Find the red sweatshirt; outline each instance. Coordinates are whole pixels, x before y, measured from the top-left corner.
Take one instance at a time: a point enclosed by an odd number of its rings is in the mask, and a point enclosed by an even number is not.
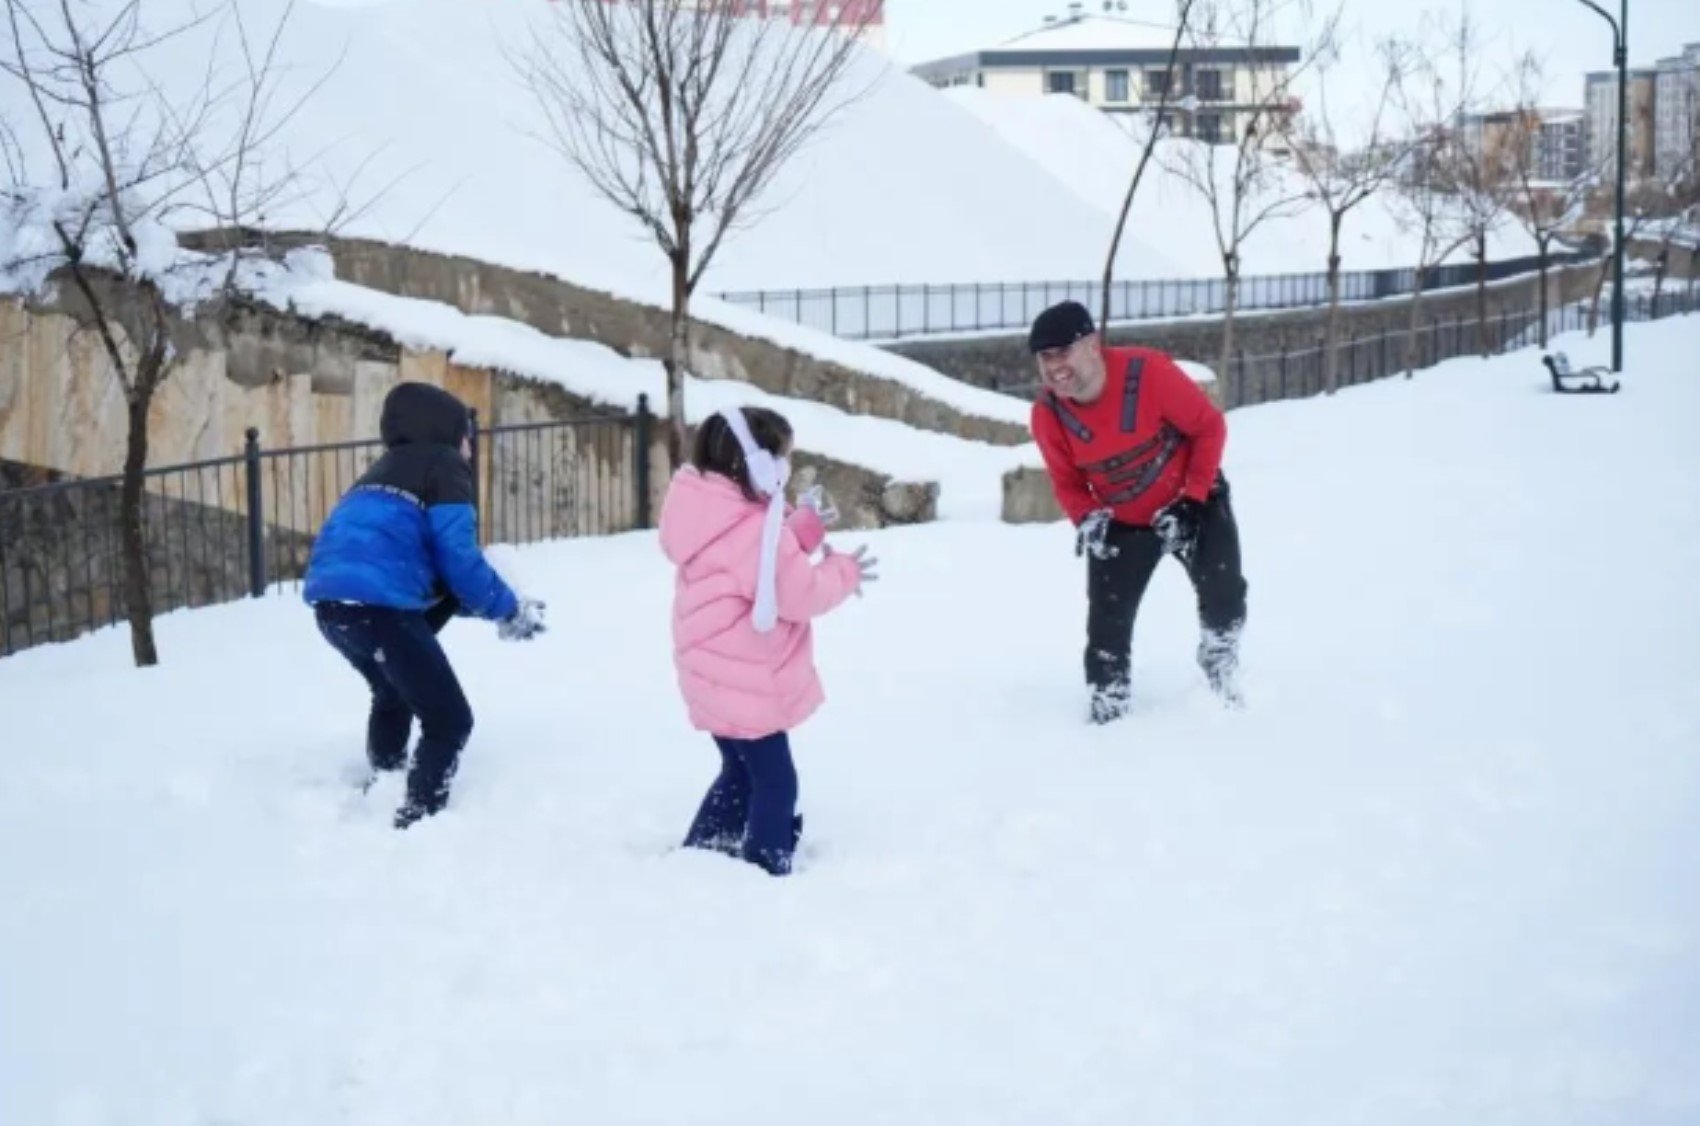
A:
[[[1201,389],[1164,353],[1139,347],[1106,347],[1107,378],[1103,392],[1093,403],[1079,404],[1042,391],[1032,411],[1031,428],[1044,457],[1057,501],[1076,525],[1095,509],[1110,508],[1117,522],[1147,527],[1160,510],[1183,495],[1204,501],[1220,468],[1226,437],[1225,417]]]

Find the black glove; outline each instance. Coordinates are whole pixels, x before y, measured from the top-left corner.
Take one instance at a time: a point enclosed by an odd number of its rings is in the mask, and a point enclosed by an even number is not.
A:
[[[1082,520],[1078,527],[1075,549],[1076,557],[1088,554],[1097,559],[1108,559],[1118,554],[1120,549],[1108,543],[1107,538],[1112,520],[1112,510],[1106,508],[1093,511]]]
[[[1166,551],[1176,556],[1185,564],[1190,566],[1196,551],[1205,509],[1203,502],[1183,496],[1160,511],[1153,521],[1153,528],[1161,540]]]

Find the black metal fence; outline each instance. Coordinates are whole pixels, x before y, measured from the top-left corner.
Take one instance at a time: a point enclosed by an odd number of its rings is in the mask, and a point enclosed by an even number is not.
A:
[[[1097,313],[1102,285],[1094,281],[1048,281],[1016,283],[864,286],[847,288],[745,291],[719,294],[720,299],[848,339],[887,340],[946,333],[1025,329],[1044,308],[1064,300],[1079,300]],[[1223,279],[1131,280],[1111,284],[1111,321],[1120,321],[1217,314],[1225,309],[1226,289]],[[1314,307],[1327,302],[1326,273],[1245,276],[1239,281],[1238,310],[1255,311]],[[1360,302],[1410,294],[1416,287],[1417,269],[1342,272],[1340,279],[1342,302]],[[1477,280],[1474,262],[1433,267],[1424,272],[1424,292],[1472,284]],[[1496,281],[1537,271],[1537,257],[1487,263],[1487,280]],[[1591,260],[1582,252],[1551,255],[1549,269]]]
[[[1539,308],[1507,309],[1482,321],[1460,315],[1428,322],[1413,333],[1408,329],[1363,336],[1348,335],[1340,341],[1336,380],[1340,386],[1351,386],[1434,365],[1453,358],[1489,353],[1495,355],[1541,344]],[[1313,346],[1260,354],[1237,353],[1222,386],[1224,401],[1229,408],[1315,395],[1325,390],[1324,342],[1319,338]],[[1640,322],[1700,311],[1700,294],[1686,290],[1663,294],[1655,301],[1650,294],[1627,295],[1625,320]],[[1580,301],[1547,311],[1547,337],[1588,329],[1595,320],[1588,301]],[[1610,332],[1609,296],[1599,314],[1598,331]]]
[[[155,612],[202,606],[294,588],[304,573],[314,537],[339,498],[382,453],[381,441],[364,440],[285,449],[266,449],[253,429],[241,455],[145,471],[142,527]],[[636,413],[483,428],[474,420],[474,469],[481,535],[485,543],[516,543],[610,533],[648,526],[650,414],[646,398]],[[121,478],[50,479],[0,491],[0,655],[73,636],[127,617],[118,519]]]

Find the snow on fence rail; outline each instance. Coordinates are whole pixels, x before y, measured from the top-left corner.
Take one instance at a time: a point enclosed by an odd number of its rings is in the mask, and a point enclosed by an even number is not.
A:
[[[850,340],[889,340],[959,332],[1025,329],[1042,309],[1062,300],[1077,299],[1096,311],[1101,296],[1099,282],[1075,281],[864,286],[827,289],[759,290],[717,294],[719,299]],[[1218,279],[1129,280],[1112,283],[1111,320],[1124,321],[1220,313],[1225,307],[1225,281]],[[1236,308],[1243,312],[1314,307],[1327,302],[1326,273],[1247,276],[1241,279]],[[1416,288],[1416,268],[1344,272],[1340,275],[1341,301],[1358,302],[1409,294]],[[1424,291],[1475,283],[1475,263],[1435,266],[1425,272]],[[1529,257],[1488,263],[1487,279],[1493,281],[1535,272],[1539,259]],[[1551,256],[1548,267],[1557,268],[1593,259],[1583,252]]]

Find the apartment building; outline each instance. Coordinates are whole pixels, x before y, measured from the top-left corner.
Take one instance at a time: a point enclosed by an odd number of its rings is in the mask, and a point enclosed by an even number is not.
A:
[[[1599,168],[1606,179],[1615,177],[1618,97],[1617,75],[1615,71],[1592,72],[1586,76],[1584,89],[1585,109],[1586,163],[1588,167]],[[1629,70],[1629,125],[1626,140],[1629,179],[1643,179],[1655,175],[1655,120],[1656,70],[1643,68]]]
[[[1282,86],[1301,53],[1297,47],[1276,46],[1255,48],[1182,43],[1173,72],[1165,69],[1174,37],[1174,28],[1112,15],[1087,15],[1082,4],[1074,3],[1064,16],[1048,19],[1044,26],[998,46],[915,66],[914,73],[937,88],[968,85],[1019,96],[1073,95],[1109,114],[1152,114],[1167,87],[1172,104],[1194,97],[1193,109],[1172,106],[1166,115],[1176,133],[1212,143],[1231,142],[1250,121],[1254,111]],[[1295,103],[1282,107],[1285,114],[1296,111]]]
[[[1685,45],[1681,55],[1657,61],[1655,68],[1654,121],[1654,156],[1655,172],[1660,181],[1669,183],[1684,175],[1693,176],[1700,154],[1695,151],[1700,144],[1700,43]]]

